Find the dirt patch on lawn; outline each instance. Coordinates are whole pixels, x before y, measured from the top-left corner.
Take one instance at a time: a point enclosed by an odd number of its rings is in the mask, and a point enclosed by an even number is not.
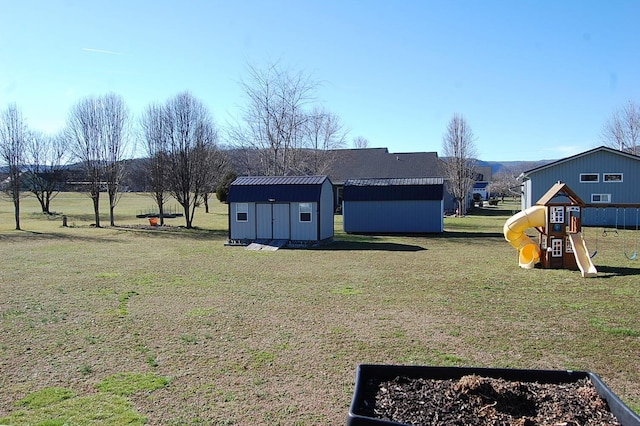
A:
[[[470,375],[457,380],[410,379],[403,377],[380,383],[376,390],[372,385],[375,403],[371,408],[371,417],[412,425],[505,425],[522,426],[545,425],[563,426],[602,425],[621,425],[609,410],[606,401],[600,397],[589,379],[585,378],[575,382],[558,384],[544,384],[532,382],[521,382]]]

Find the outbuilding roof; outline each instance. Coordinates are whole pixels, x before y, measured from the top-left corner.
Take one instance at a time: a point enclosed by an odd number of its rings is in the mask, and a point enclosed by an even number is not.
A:
[[[425,177],[421,178],[387,178],[365,179],[349,179],[345,182],[345,186],[400,186],[423,185],[441,185],[445,182],[443,178],[435,177]]]
[[[242,176],[233,181],[229,189],[228,202],[311,202],[319,200],[323,184],[327,181],[331,182],[327,176]]]
[[[346,181],[344,185],[343,196],[344,201],[388,201],[411,200],[442,200],[444,189],[444,178],[389,178],[387,179],[350,179]]]
[[[442,165],[436,152],[390,153],[387,148],[365,148],[363,149],[340,149],[331,151],[333,156],[333,160],[327,173],[336,185],[340,184],[350,179],[393,178],[421,178],[426,176],[433,177],[443,177]]]
[[[634,155],[633,154],[618,150],[605,146],[600,146],[589,150],[585,151],[581,153],[558,160],[554,161],[532,169],[526,171],[521,174],[519,178],[529,179],[531,174],[534,174],[545,169],[557,166],[557,165],[571,161],[578,158],[590,155],[596,152],[602,151],[607,152],[624,157],[629,158],[640,161],[640,156]]]

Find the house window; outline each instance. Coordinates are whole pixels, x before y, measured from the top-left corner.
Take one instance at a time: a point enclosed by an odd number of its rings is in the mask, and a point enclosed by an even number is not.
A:
[[[611,201],[611,194],[591,194],[591,202],[594,203],[610,203]]]
[[[236,221],[239,222],[247,222],[248,220],[248,203],[237,203],[236,206]]]
[[[300,203],[299,206],[299,218],[300,222],[311,222],[312,203]]]
[[[583,183],[595,183],[599,182],[599,174],[595,173],[581,173],[580,176],[580,182]]]
[[[610,182],[619,183],[623,182],[623,174],[621,173],[603,173],[603,182]]]

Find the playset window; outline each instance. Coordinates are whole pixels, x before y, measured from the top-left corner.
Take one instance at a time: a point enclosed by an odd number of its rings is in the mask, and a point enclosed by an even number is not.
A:
[[[567,235],[565,243],[565,249],[567,253],[573,253],[573,245],[572,245],[569,237]]]
[[[562,248],[563,244],[563,239],[559,238],[555,238],[551,240],[552,244],[551,248],[552,250],[552,257],[561,257],[563,256],[563,252]]]
[[[551,218],[550,223],[564,223],[564,207],[562,206],[553,206],[555,207],[551,207]]]
[[[236,221],[239,222],[247,222],[248,220],[248,203],[237,203],[236,206]]]
[[[595,173],[581,173],[580,176],[580,182],[583,183],[598,183],[599,181],[599,174]]]
[[[603,173],[603,182],[615,183],[619,183],[623,182],[623,174],[621,173]]]

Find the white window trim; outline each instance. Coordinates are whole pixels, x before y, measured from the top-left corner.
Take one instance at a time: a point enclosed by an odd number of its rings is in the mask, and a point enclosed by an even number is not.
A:
[[[599,173],[580,173],[579,182],[588,184],[599,183],[600,181],[600,177]],[[583,180],[583,176],[591,176],[593,175],[597,176],[598,179],[593,181],[589,180]]]
[[[566,253],[573,253],[573,247],[570,240],[569,236],[566,237],[565,245],[565,249]]]
[[[610,172],[606,173],[603,173],[602,179],[603,183],[623,183],[624,179],[623,173],[615,172]],[[621,180],[607,180],[604,178],[608,175],[620,175]]]
[[[597,194],[591,194],[591,203],[607,204],[611,203],[611,194],[605,194],[599,193]],[[594,198],[596,196],[600,196],[601,200],[599,201],[595,201]],[[606,196],[607,200],[606,201],[602,201],[602,197],[605,196]]]
[[[312,203],[299,203],[299,214],[298,216],[299,222],[304,223],[309,223],[313,222],[313,218],[312,209],[313,211]],[[302,214],[304,213],[308,213],[309,215],[309,219],[308,221],[304,220],[302,220]],[[305,206],[305,208],[303,211],[303,206]],[[308,207],[308,212],[307,209],[307,205]]]
[[[555,238],[551,240],[552,257],[562,257],[563,255],[563,242],[564,242],[562,238]]]
[[[248,222],[248,203],[236,203],[236,212],[235,216],[236,222]],[[246,215],[246,219],[242,220],[237,218],[239,213],[245,213]]]

